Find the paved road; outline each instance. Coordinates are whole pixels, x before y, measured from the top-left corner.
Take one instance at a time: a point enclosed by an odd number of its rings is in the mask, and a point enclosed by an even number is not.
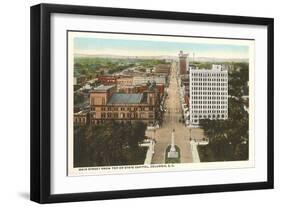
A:
[[[185,127],[183,123],[179,123],[179,119],[180,119],[182,115],[181,110],[180,101],[176,76],[176,65],[174,62],[172,66],[170,82],[168,90],[168,98],[166,101],[167,112],[164,115],[163,124],[161,128],[156,130],[155,133],[151,131],[147,131],[147,136],[151,137],[156,139],[155,152],[152,159],[152,164],[161,164],[165,163],[165,151],[167,147],[171,144],[171,134],[173,129],[175,129],[175,144],[180,148],[181,158],[181,163],[189,163],[193,161],[192,156],[190,142],[189,128]],[[196,133],[198,137],[203,137],[202,131],[196,129],[196,130],[192,129],[192,136],[195,136]]]

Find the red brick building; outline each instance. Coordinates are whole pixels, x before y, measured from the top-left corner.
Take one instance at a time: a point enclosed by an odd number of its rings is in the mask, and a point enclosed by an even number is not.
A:
[[[108,86],[101,85],[93,90],[90,95],[90,124],[96,124],[111,120],[128,123],[129,122],[141,121],[150,125],[155,124],[159,117],[159,99],[157,91],[152,87],[142,93],[124,93],[116,92],[116,85]]]
[[[102,84],[103,85],[111,85],[116,84],[117,78],[119,77],[113,76],[102,76],[98,77],[98,82]]]

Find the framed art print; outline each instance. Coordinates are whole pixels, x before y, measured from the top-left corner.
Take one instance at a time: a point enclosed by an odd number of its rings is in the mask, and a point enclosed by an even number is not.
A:
[[[231,16],[173,12],[46,4],[41,4],[31,7],[31,200],[42,203],[169,195],[273,188],[273,18]]]

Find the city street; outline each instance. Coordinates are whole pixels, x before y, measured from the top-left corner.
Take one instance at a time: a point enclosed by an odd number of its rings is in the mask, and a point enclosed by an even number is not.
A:
[[[190,143],[190,135],[189,128],[179,121],[182,116],[178,86],[177,81],[177,66],[175,62],[171,66],[170,82],[169,86],[167,90],[168,94],[168,97],[166,101],[166,108],[167,110],[164,115],[163,119],[163,123],[162,127],[158,129],[154,132],[155,131],[147,131],[147,136],[152,137],[150,138],[155,138],[156,142],[154,152],[155,150],[152,160],[152,164],[161,164],[165,163],[165,151],[167,147],[171,144],[171,135],[174,128],[175,130],[175,143],[180,149],[180,157],[181,163],[188,163],[193,162]],[[192,129],[192,137],[196,136],[197,139],[203,138],[203,133],[201,129]]]

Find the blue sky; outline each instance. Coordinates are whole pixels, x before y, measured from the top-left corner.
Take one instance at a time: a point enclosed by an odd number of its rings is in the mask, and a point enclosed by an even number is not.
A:
[[[144,40],[124,39],[107,39],[87,37],[74,37],[74,52],[77,54],[96,54],[136,56],[151,56],[166,55],[177,56],[180,50],[191,54],[191,56],[194,52],[196,57],[203,57],[226,58],[248,58],[249,54],[249,47],[244,45],[230,44],[218,44],[206,43],[182,42],[175,42],[169,41],[169,37],[167,37],[167,41]],[[230,41],[236,41],[235,39]],[[210,38],[210,43],[212,40]]]

